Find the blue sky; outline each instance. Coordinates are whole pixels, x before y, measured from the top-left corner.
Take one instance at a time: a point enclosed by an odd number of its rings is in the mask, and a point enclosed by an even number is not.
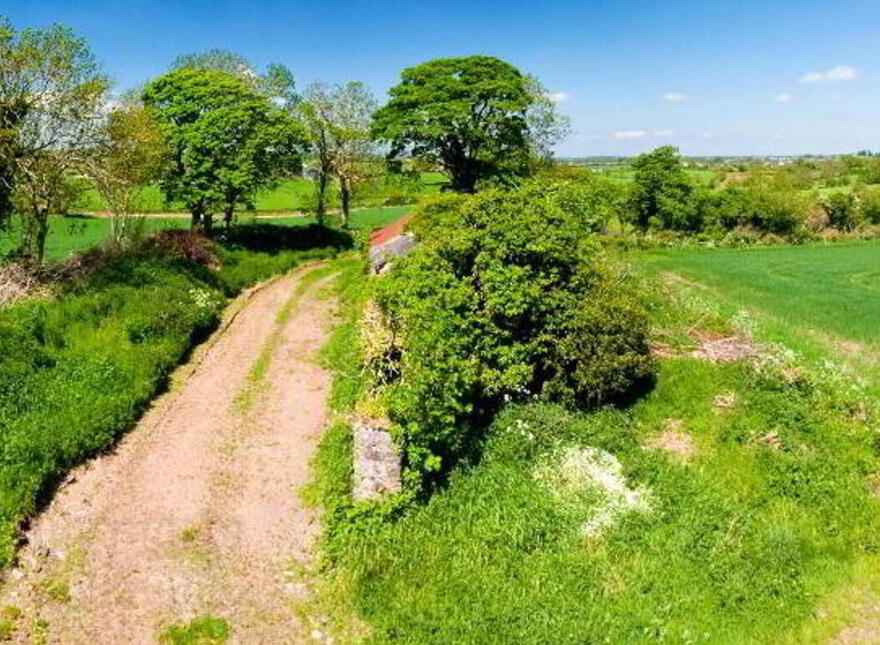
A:
[[[259,66],[276,61],[289,65],[301,87],[313,80],[364,80],[382,101],[402,68],[436,57],[478,53],[498,56],[537,76],[560,98],[560,109],[572,118],[575,132],[557,150],[562,155],[633,154],[667,143],[678,145],[685,154],[831,153],[880,148],[880,1],[876,0],[636,0],[561,2],[463,0],[426,2],[334,0],[252,2],[221,0],[94,1],[78,0],[0,0],[0,10],[18,27],[65,23],[86,37],[119,87],[130,86],[164,71],[177,54],[220,47],[241,53]]]

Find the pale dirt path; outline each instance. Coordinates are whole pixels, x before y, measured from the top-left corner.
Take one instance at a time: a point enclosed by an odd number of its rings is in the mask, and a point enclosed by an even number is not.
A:
[[[324,426],[329,375],[313,361],[329,324],[333,301],[319,295],[330,278],[300,285],[306,267],[256,290],[226,327],[217,333],[202,354],[178,371],[186,373],[168,394],[163,395],[113,452],[78,469],[31,528],[20,568],[9,575],[0,602],[22,608],[15,640],[28,643],[35,633],[45,632],[48,643],[93,644],[154,643],[163,626],[207,614],[226,619],[232,630],[231,643],[285,643],[306,641],[291,606],[305,597],[304,585],[292,584],[286,575],[293,564],[307,564],[318,527],[316,512],[302,506],[295,491],[308,481],[310,457]],[[264,347],[271,358],[265,378],[255,387],[247,376]],[[247,388],[252,392],[247,410],[234,397]],[[293,298],[291,312],[285,321],[277,315]],[[46,622],[33,629],[35,620]]]

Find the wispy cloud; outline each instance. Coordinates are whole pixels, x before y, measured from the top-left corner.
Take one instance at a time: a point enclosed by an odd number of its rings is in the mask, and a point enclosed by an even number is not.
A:
[[[614,139],[620,140],[639,139],[648,136],[649,132],[645,130],[624,130],[622,131],[618,131],[612,134]]]
[[[569,93],[562,91],[545,94],[546,96],[551,102],[556,103],[561,103],[567,101],[570,97]]]
[[[810,72],[805,74],[800,77],[801,83],[821,83],[853,80],[859,75],[856,69],[847,65],[838,65],[828,70],[819,72]]]
[[[778,103],[785,103],[789,102],[793,100],[793,98],[790,94],[786,93],[781,93],[774,96],[773,100]]]
[[[661,100],[668,103],[680,103],[684,101],[687,97],[683,93],[677,92],[667,92],[661,96]]]
[[[669,137],[674,135],[674,131],[670,129],[647,131],[649,130],[624,130],[615,132],[610,136],[614,139],[619,140],[629,140],[640,139],[648,137]]]

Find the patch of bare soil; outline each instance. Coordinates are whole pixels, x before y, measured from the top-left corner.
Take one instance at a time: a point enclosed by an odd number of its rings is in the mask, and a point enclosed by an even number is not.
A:
[[[333,302],[318,295],[329,277],[296,294],[303,270],[268,283],[246,297],[203,352],[178,372],[178,380],[110,454],[96,459],[74,472],[30,530],[19,568],[7,575],[0,603],[22,609],[14,641],[24,643],[37,636],[51,643],[81,644],[153,643],[164,626],[208,614],[227,620],[233,643],[292,643],[305,641],[292,606],[306,597],[306,586],[290,579],[287,572],[310,561],[311,546],[319,528],[316,512],[303,506],[295,491],[308,480],[310,458],[325,424],[329,376],[313,359],[326,333]],[[252,400],[246,411],[236,403],[236,394],[247,389]],[[266,372],[251,367],[268,357]],[[293,306],[289,316],[278,315],[286,306]],[[255,383],[254,373],[266,374]]]
[[[713,399],[713,409],[717,412],[733,409],[737,403],[737,397],[736,393],[731,391],[717,394]]]
[[[693,443],[693,439],[690,435],[683,431],[683,421],[676,419],[667,419],[664,423],[664,429],[659,433],[649,436],[645,442],[645,446],[650,449],[667,452],[682,460],[688,460],[694,456],[696,449]]]
[[[720,363],[732,363],[758,357],[759,353],[757,348],[748,338],[739,335],[725,336],[710,332],[694,331],[691,335],[698,344],[697,348],[690,352],[690,356],[700,359]]]

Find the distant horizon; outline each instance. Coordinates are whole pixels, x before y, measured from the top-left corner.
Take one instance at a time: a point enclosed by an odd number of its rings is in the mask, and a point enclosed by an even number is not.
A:
[[[19,29],[61,23],[85,38],[121,92],[165,71],[179,54],[220,48],[239,53],[261,68],[272,62],[284,63],[294,72],[299,90],[316,79],[331,82],[364,81],[382,103],[404,68],[435,58],[477,54],[494,55],[541,79],[561,111],[572,118],[573,134],[555,148],[559,157],[633,156],[665,144],[678,146],[684,156],[833,156],[865,149],[880,150],[880,52],[875,44],[880,8],[874,0],[844,0],[838,3],[743,0],[737,3],[634,0],[622,4],[591,0],[576,4],[557,0],[541,4],[480,0],[429,5],[392,0],[376,3],[333,0],[320,4],[274,0],[255,5],[219,0],[109,2],[104,1],[22,0],[0,11]]]

